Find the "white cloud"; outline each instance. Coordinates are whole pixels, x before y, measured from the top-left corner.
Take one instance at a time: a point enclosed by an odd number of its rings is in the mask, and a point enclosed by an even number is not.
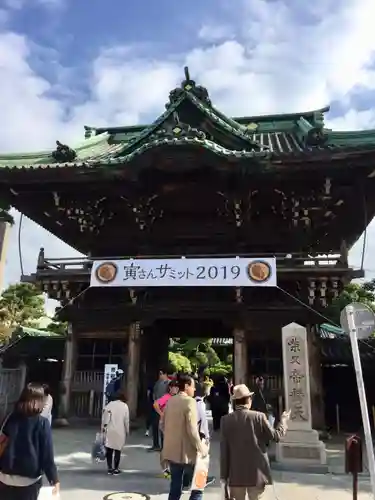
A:
[[[3,7],[8,9],[15,10],[19,10],[27,6],[28,8],[33,7],[39,7],[37,6],[48,8],[61,8],[64,4],[65,0],[3,0]]]
[[[204,24],[199,31],[198,36],[202,41],[209,43],[219,42],[227,39],[231,39],[235,37],[235,35],[231,26],[221,25],[217,24],[211,25],[213,24]]]
[[[117,47],[101,52],[91,65],[88,99],[68,110],[65,103],[51,96],[56,88],[32,68],[29,62],[35,48],[25,36],[9,32],[0,34],[0,107],[4,126],[0,138],[0,151],[34,150],[52,147],[57,139],[71,143],[83,139],[83,125],[132,124],[154,118],[163,111],[169,92],[183,77],[182,67],[188,63],[193,79],[207,86],[216,105],[230,115],[245,115],[313,109],[323,106],[334,100],[341,100],[346,106],[351,104],[351,92],[360,88],[368,90],[375,89],[375,74],[371,66],[375,53],[375,38],[373,34],[374,0],[317,0],[313,5],[292,1],[240,0],[236,6],[236,21],[232,15],[223,22],[219,7],[212,15],[211,23],[197,31],[197,46],[188,53],[169,54],[162,58],[148,59],[131,46]],[[37,254],[40,246],[44,246],[47,256],[73,256],[73,251],[30,221],[24,219],[23,240],[25,271],[34,272]],[[375,122],[373,103],[369,103],[368,109],[364,111],[349,109],[343,117],[330,120],[328,125],[351,129],[372,126]],[[6,277],[9,282],[19,278],[16,231],[13,227]],[[366,267],[375,270],[375,263],[371,263],[371,255],[375,255],[375,224],[369,227]],[[60,82],[59,92],[68,96],[73,89]],[[353,253],[354,263],[360,263],[360,250],[358,245]]]

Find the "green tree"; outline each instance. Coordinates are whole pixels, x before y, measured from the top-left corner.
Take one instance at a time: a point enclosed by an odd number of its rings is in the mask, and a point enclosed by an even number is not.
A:
[[[14,225],[14,219],[12,215],[10,214],[11,206],[3,201],[0,201],[0,222],[5,222],[11,224],[9,225]]]
[[[172,339],[170,350],[174,353],[181,355],[189,361],[192,371],[196,372],[201,369],[204,369],[205,373],[209,373],[212,369],[214,373],[219,373],[226,374],[232,371],[230,354],[228,357],[224,350],[222,353],[224,357],[221,361],[220,357],[212,344],[212,339],[208,338],[191,338],[189,339],[179,338]]]
[[[44,329],[44,330],[64,336],[66,335],[68,326],[66,322],[63,322],[53,321],[47,325]]]
[[[177,352],[169,352],[168,355],[168,360],[171,367],[175,372],[180,372],[191,373],[192,369],[191,363],[190,362],[188,358],[182,354]]]
[[[367,305],[375,311],[375,280],[370,280],[372,281],[360,284],[356,283],[351,283],[347,285],[337,298],[333,300],[331,304],[327,309],[325,315],[331,319],[335,324],[340,325],[340,313],[348,304],[355,302],[360,302]]]
[[[45,303],[43,296],[37,288],[33,284],[27,283],[19,283],[11,285],[2,292],[0,299],[0,336],[3,340],[7,338],[11,335],[13,329],[18,326],[37,327],[38,321],[45,315],[45,311],[44,307]]]

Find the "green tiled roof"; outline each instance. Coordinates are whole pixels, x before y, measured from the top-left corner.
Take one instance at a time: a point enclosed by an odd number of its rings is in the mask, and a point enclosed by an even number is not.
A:
[[[0,345],[0,356],[6,352],[11,348],[12,348],[22,340],[27,338],[50,339],[65,338],[60,335],[50,331],[41,330],[22,326],[17,326],[13,331],[9,342],[3,345]]]
[[[313,155],[317,153],[348,151],[361,149],[370,150],[375,149],[375,131],[351,132],[334,132],[324,127],[324,115],[330,108],[326,108],[301,113],[232,118],[227,117],[213,106],[205,88],[195,84],[185,67],[185,79],[178,88],[171,91],[165,112],[149,125],[107,128],[85,127],[85,140],[70,150],[71,155],[61,160],[54,150],[32,153],[0,155],[0,168],[15,169],[70,167],[81,166],[89,168],[104,165],[129,163],[135,158],[154,148],[186,146],[203,148],[219,156],[231,159],[250,159],[268,160],[278,156]]]

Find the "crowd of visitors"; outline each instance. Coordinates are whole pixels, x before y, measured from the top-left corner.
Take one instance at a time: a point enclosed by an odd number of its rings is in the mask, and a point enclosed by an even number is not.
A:
[[[206,409],[208,404],[212,411],[214,433],[220,430],[220,478],[229,499],[244,500],[247,494],[249,500],[258,500],[272,480],[267,450],[270,441],[279,441],[286,433],[289,414],[284,411],[276,427],[270,417],[272,412],[264,394],[264,379],[259,376],[253,393],[243,384],[234,386],[223,377],[217,377],[212,381],[205,378],[199,380],[191,374],[176,374],[169,376],[167,370],[161,368],[157,382],[148,390],[149,411],[147,431],[151,428],[153,444],[150,450],[159,452],[164,475],[170,479],[169,500],[179,500],[184,490],[190,491],[190,500],[201,500],[204,487],[195,487],[195,468],[199,460],[208,457],[210,446],[210,435]],[[0,428],[0,500],[37,500],[42,484],[42,478],[45,474],[54,495],[59,494],[59,481],[54,458],[51,428],[53,401],[48,386],[28,383],[13,410],[4,420]],[[101,426],[103,453],[109,475],[118,475],[120,471],[121,452],[126,442],[130,429],[129,409],[119,383],[121,373],[116,375],[116,383],[107,389],[107,403],[103,410]],[[207,476],[204,482],[208,484],[214,480]]]
[[[152,390],[153,400],[152,430],[153,434],[153,445],[150,450],[161,450],[162,464],[170,479],[170,487],[169,500],[180,500],[183,491],[190,490],[190,500],[202,500],[203,488],[194,488],[192,481],[198,457],[204,458],[209,454],[210,436],[206,413],[207,404],[211,408],[213,421],[213,431],[220,431],[220,476],[228,497],[234,500],[245,500],[246,494],[250,500],[259,500],[267,484],[272,484],[271,470],[267,453],[267,447],[270,441],[278,441],[285,435],[290,414],[284,411],[276,428],[272,419],[272,408],[266,401],[263,377],[257,378],[255,392],[251,392],[245,384],[234,386],[221,375],[208,383],[207,378],[199,381],[191,375],[183,374],[175,374],[170,381],[166,370],[160,370],[158,380]],[[208,479],[208,484],[213,480]]]

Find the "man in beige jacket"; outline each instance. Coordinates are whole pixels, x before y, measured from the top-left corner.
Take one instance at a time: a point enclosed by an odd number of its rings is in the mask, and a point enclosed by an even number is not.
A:
[[[283,412],[280,423],[276,428],[271,427],[265,414],[260,412],[251,410],[251,402],[253,394],[249,390],[246,385],[242,384],[233,387],[233,398],[235,402],[235,411],[222,418],[221,425],[220,460],[220,479],[229,486],[230,497],[235,500],[245,500],[246,494],[249,500],[259,500],[264,492],[266,485],[272,484],[272,480],[269,460],[267,454],[267,443],[272,440],[278,442],[286,433],[290,412]]]
[[[168,461],[170,466],[171,481],[170,486],[170,491],[168,500],[179,500],[181,496],[183,487],[190,484],[193,475],[194,467],[198,454],[204,457],[208,454],[208,447],[205,442],[201,440],[198,428],[197,405],[194,398],[195,390],[195,381],[190,375],[178,375],[177,382],[179,393],[168,401],[164,413],[164,441],[162,453],[163,460]],[[191,491],[190,500],[201,500],[202,496],[202,491]]]

